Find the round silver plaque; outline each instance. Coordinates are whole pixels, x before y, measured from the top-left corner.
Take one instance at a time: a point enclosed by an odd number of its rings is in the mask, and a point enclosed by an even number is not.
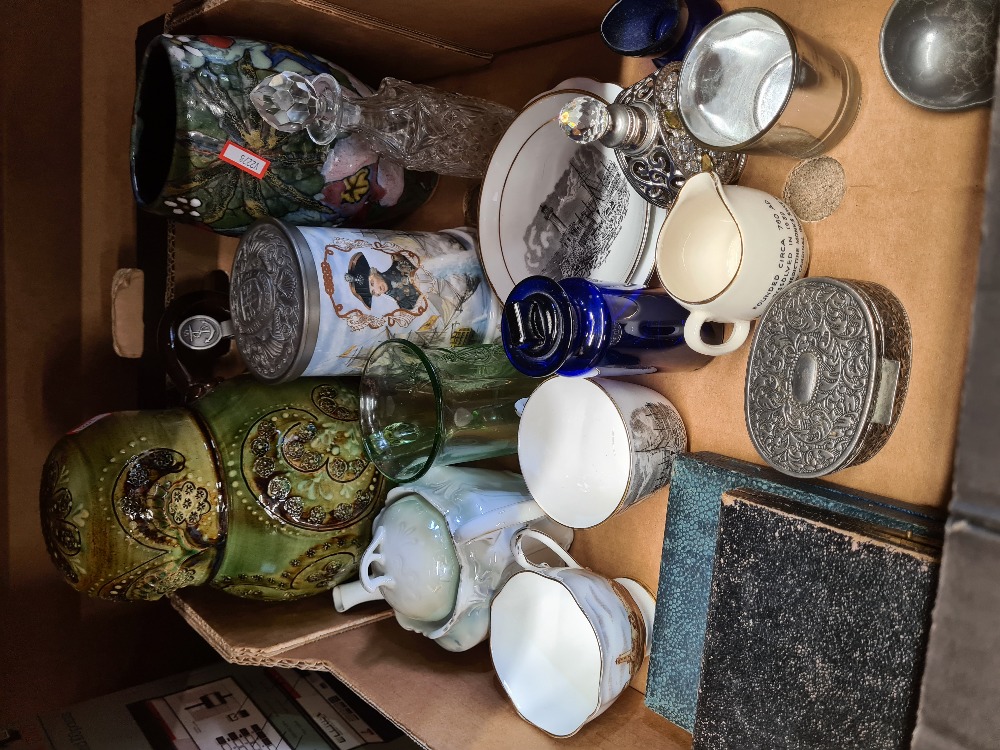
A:
[[[315,344],[318,327],[316,304],[318,296],[318,284],[314,274],[307,275],[303,268],[311,269],[312,261],[308,246],[297,228],[272,219],[263,219],[254,223],[242,236],[234,261],[230,289],[230,306],[237,347],[251,372],[264,382],[282,382],[296,378],[304,372]]]
[[[897,421],[907,392],[911,358],[911,336],[908,318],[899,300],[886,288],[875,283],[818,277],[798,280],[777,295],[758,321],[751,348],[746,379],[745,415],[750,438],[761,457],[771,466],[794,477],[813,478],[868,461],[885,445]]]

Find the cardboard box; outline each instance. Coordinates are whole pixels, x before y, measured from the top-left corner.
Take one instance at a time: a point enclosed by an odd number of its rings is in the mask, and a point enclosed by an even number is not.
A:
[[[344,65],[375,87],[385,75],[418,81],[487,66],[495,53],[580,34],[596,29],[608,6],[603,0],[514,0],[501,9],[489,0],[466,0],[438,6],[425,3],[400,3],[389,0],[249,0],[180,0],[167,17],[166,28],[169,33],[210,33],[257,38],[294,45]]]
[[[914,360],[909,394],[894,436],[873,460],[830,477],[832,482],[859,490],[943,509],[949,501],[953,453],[979,244],[989,113],[986,109],[947,115],[920,110],[896,95],[883,76],[878,59],[878,32],[890,0],[805,5],[788,0],[769,0],[765,7],[850,57],[862,72],[862,111],[847,138],[829,153],[846,171],[847,191],[840,208],[826,220],[804,225],[813,255],[809,275],[877,281],[894,291],[907,309],[912,324]],[[646,673],[642,672],[627,695],[572,740],[557,742],[519,720],[495,683],[485,645],[461,655],[446,653],[388,620],[344,631],[262,658],[262,663],[286,663],[328,669],[402,725],[420,742],[434,748],[581,747],[687,747],[691,737],[641,706]],[[497,54],[489,67],[436,80],[435,85],[495,99],[515,107],[566,77],[586,75],[627,85],[654,70],[648,62],[612,57],[596,34],[588,34]],[[748,440],[743,420],[743,392],[747,347],[694,373],[645,376],[636,380],[665,394],[677,405],[689,428],[692,451],[706,450],[761,463]],[[578,533],[572,552],[581,563],[608,575],[635,577],[655,591],[668,493],[667,489],[607,523]],[[241,629],[227,627],[223,619],[231,602],[210,594],[179,592],[172,601],[198,631],[230,648],[242,639]],[[435,230],[462,223],[461,201],[470,183],[446,179],[434,200],[405,223],[412,228]],[[780,195],[794,160],[755,156],[749,159],[741,183]],[[272,643],[281,643],[297,617],[291,608],[283,624],[273,623]],[[491,14],[516,13],[518,9],[496,6]],[[741,4],[724,2],[726,10]]]
[[[2,93],[7,112],[41,112],[47,116],[12,118],[5,128],[6,144],[37,143],[38,149],[11,149],[3,155],[5,344],[4,383],[8,393],[3,441],[7,506],[0,509],[5,535],[0,548],[6,582],[18,580],[0,609],[22,616],[15,636],[37,653],[35,671],[75,669],[77,690],[102,691],[107,673],[123,672],[121,653],[137,652],[143,640],[124,622],[149,624],[158,615],[110,615],[102,603],[81,602],[48,563],[33,513],[37,471],[55,435],[94,413],[132,405],[134,369],[112,355],[107,293],[115,269],[132,261],[126,151],[131,89],[120,67],[121,45],[105,39],[169,9],[151,0],[127,9],[110,2],[72,6],[49,0],[32,9],[25,23],[3,29],[10,49],[27,54],[35,34],[65,24],[64,44],[50,47],[61,69],[84,71],[82,88],[60,99],[62,78],[28,75],[33,69],[27,57]],[[877,281],[893,290],[909,312],[914,336],[913,375],[900,422],[885,448],[870,462],[835,475],[830,480],[859,490],[941,508],[947,506],[979,243],[989,110],[942,115],[917,109],[894,94],[878,63],[878,32],[890,0],[805,4],[788,0],[767,0],[763,6],[849,56],[862,72],[862,108],[851,133],[831,153],[845,168],[848,185],[843,204],[829,219],[805,226],[813,256],[809,273]],[[357,618],[338,615],[321,600],[265,609],[211,590],[182,592],[172,602],[194,629],[229,659],[330,670],[425,745],[436,748],[583,747],[686,748],[691,737],[642,706],[643,674],[610,710],[569,741],[555,741],[519,719],[496,685],[485,646],[455,655],[400,627],[381,609]],[[590,1],[588,24],[556,26],[539,37],[531,15],[553,7],[547,3],[424,0],[420,14],[428,19],[451,18],[459,32],[502,22],[506,37],[488,65],[434,79],[436,85],[517,106],[568,77],[582,75],[629,84],[652,71],[651,64],[612,56],[595,33],[580,34],[601,14]],[[759,462],[742,424],[746,347],[697,372],[636,379],[669,396],[688,424],[692,448]],[[668,494],[665,490],[604,525],[579,533],[572,552],[581,563],[607,575],[634,577],[655,590]],[[178,292],[209,267],[225,266],[236,242],[178,225],[175,236]],[[473,182],[448,178],[430,203],[406,221],[409,228],[436,230],[464,223],[463,201]],[[751,156],[741,183],[779,194],[795,161]],[[70,186],[72,213],[56,223],[40,201],[52,195],[53,174]],[[404,47],[383,41],[377,50],[384,58],[405,61]],[[408,4],[377,3],[369,14],[413,13]],[[314,26],[317,35],[336,39],[341,27],[333,17]],[[46,678],[0,667],[34,691]],[[175,659],[186,634],[175,629],[163,653]],[[37,247],[53,250],[44,261],[59,274],[41,275]],[[69,119],[50,114],[55,105],[75,107]],[[364,77],[359,64],[329,56]],[[571,17],[578,4],[564,4],[559,12]],[[40,615],[32,614],[32,602],[45,602]],[[249,9],[277,3],[269,0],[247,4]],[[14,334],[31,330],[30,341]],[[80,123],[81,134],[65,138]]]

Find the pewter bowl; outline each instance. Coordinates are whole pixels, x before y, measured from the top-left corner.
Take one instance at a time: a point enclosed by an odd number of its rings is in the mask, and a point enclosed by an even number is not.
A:
[[[993,99],[999,1],[995,0],[895,0],[885,18],[880,35],[880,57],[884,73],[895,90],[908,101],[923,108],[942,111],[960,110],[986,104]]]

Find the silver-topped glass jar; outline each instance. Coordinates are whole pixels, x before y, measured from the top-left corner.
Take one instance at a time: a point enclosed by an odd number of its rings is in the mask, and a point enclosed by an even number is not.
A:
[[[745,415],[750,438],[763,460],[785,474],[805,478],[822,476],[869,460],[885,445],[898,420],[907,390],[911,361],[911,334],[907,313],[897,298],[887,288],[875,283],[818,277],[798,280],[777,295],[758,321],[751,348],[746,381]]]
[[[299,227],[266,218],[254,224],[242,237],[234,261],[230,289],[230,306],[237,348],[252,373],[266,382],[282,382],[314,374],[360,374],[373,348],[387,339],[407,339],[423,347],[450,347],[491,342],[498,337],[502,306],[485,281],[474,235],[457,228],[436,233]]]
[[[560,112],[559,123],[569,138],[583,144],[597,140],[606,147],[614,149],[617,160],[630,185],[649,203],[667,209],[671,208],[686,180],[703,171],[714,171],[725,185],[737,182],[746,163],[746,154],[704,148],[694,141],[681,122],[677,102],[677,88],[682,64],[675,61],[620,92],[614,102],[606,105],[592,96],[581,96],[568,103]]]

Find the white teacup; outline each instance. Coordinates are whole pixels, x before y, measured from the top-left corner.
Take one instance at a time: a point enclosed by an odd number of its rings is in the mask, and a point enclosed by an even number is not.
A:
[[[648,637],[651,632],[656,601],[639,582],[625,578],[609,579],[580,567],[558,544],[537,531],[527,529],[514,538],[515,557],[524,569],[511,577],[496,594],[491,606],[490,650],[498,678],[521,717],[555,737],[569,737],[609,707],[625,689],[648,653]],[[520,546],[525,538],[543,542],[569,566],[553,568],[529,562]]]
[[[741,346],[748,336],[751,321],[759,317],[776,294],[789,284],[803,276],[808,266],[809,250],[802,226],[790,208],[769,193],[751,188],[723,184],[714,173],[704,172],[688,179],[660,230],[657,245],[656,266],[661,285],[678,302],[692,312],[685,323],[685,341],[690,348],[707,355],[727,354]],[[722,344],[709,344],[701,336],[702,325],[708,321],[733,324],[730,336]]]
[[[522,413],[518,433],[518,453],[522,475],[534,500],[551,519],[571,528],[590,528],[621,512],[668,484],[675,454],[686,450],[687,434],[682,418],[670,401],[656,391],[636,384],[615,380],[554,377],[542,383],[527,400]]]

